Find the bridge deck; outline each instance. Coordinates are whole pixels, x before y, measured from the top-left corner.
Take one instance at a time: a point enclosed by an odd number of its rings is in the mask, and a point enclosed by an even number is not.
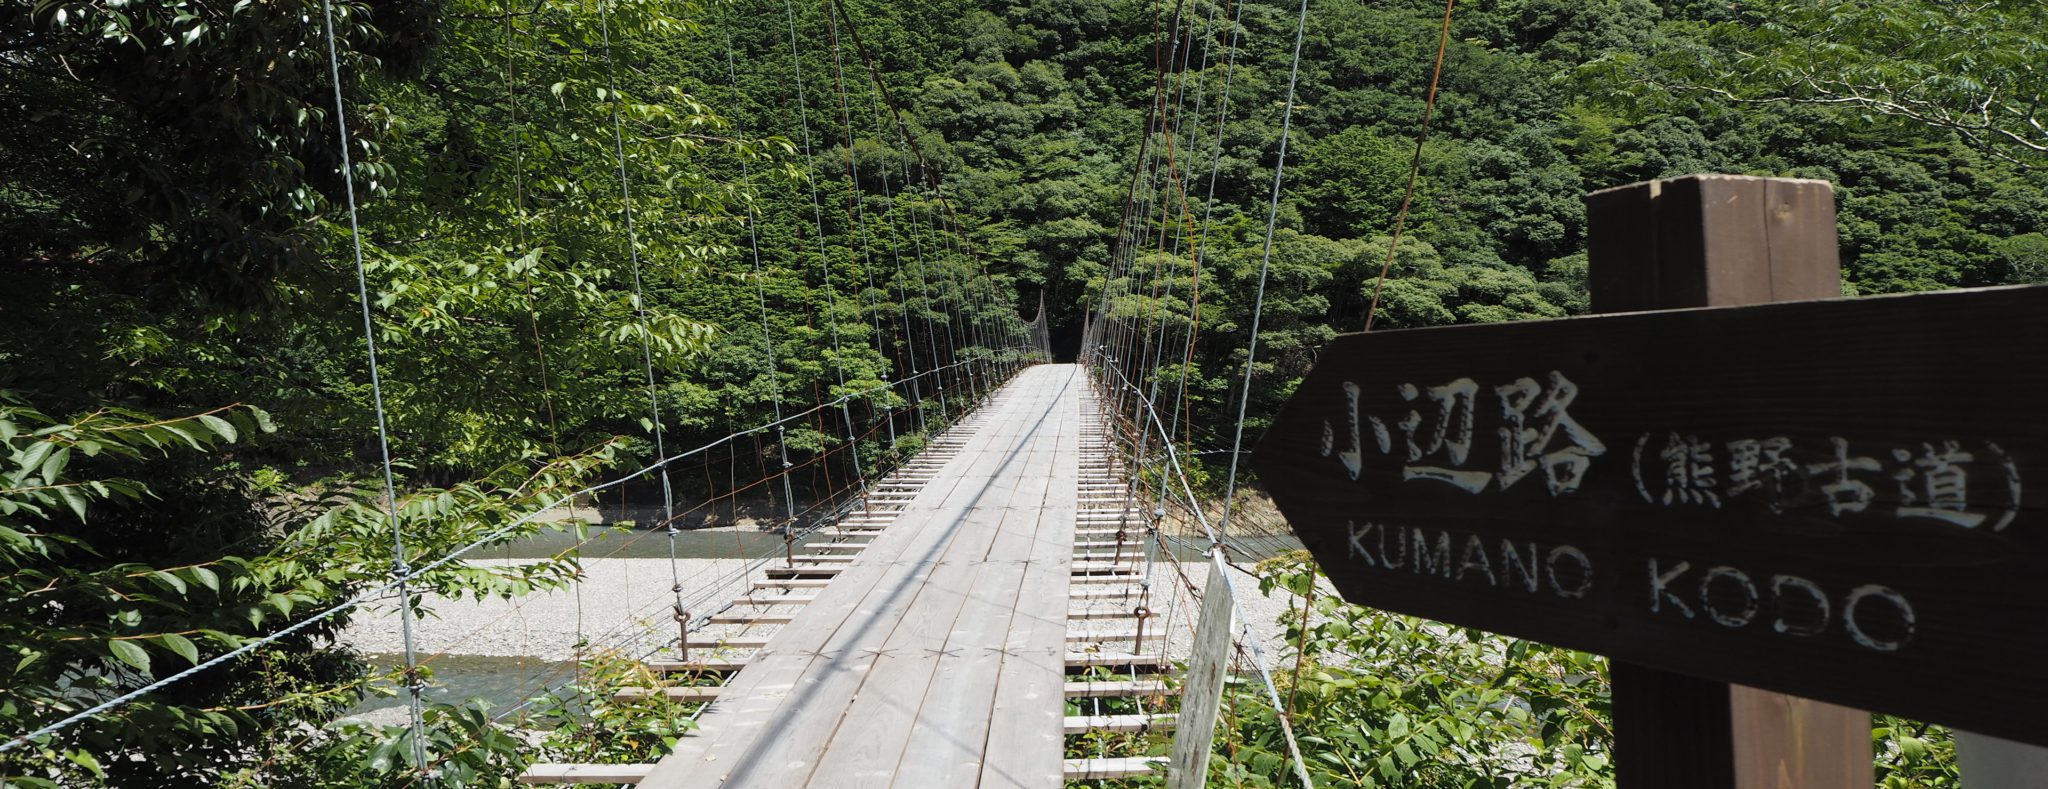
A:
[[[1062,784],[1064,655],[1079,469],[1083,375],[1072,365],[1041,365],[1025,370],[986,406],[990,417],[904,511],[741,670],[701,719],[701,735],[687,738],[641,782],[642,787],[898,786],[903,787],[1050,787]]]

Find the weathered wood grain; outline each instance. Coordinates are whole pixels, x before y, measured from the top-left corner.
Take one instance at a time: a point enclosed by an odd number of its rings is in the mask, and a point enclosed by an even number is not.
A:
[[[775,635],[765,641],[703,719],[704,736],[688,738],[640,784],[649,787],[744,786],[974,786],[999,752],[1016,751],[1037,762],[1034,779],[1021,785],[1052,787],[1061,781],[1062,694],[1067,644],[1064,629],[1072,539],[1078,371],[1069,365],[1028,369],[984,407],[985,418],[902,511]],[[1004,652],[1043,652],[1043,660],[1013,665]],[[1045,731],[994,730],[1016,719]]]
[[[1928,720],[2024,741],[2048,743],[2036,713],[2048,699],[2032,668],[2048,661],[2048,556],[2047,421],[2048,368],[2022,361],[2048,351],[2048,288],[1970,291],[1348,335],[1331,345],[1258,450],[1256,465],[1279,506],[1352,601],[1591,651],[1657,668]],[[1469,449],[1453,458],[1465,415],[1443,419],[1430,387],[1473,382]],[[1541,438],[1535,467],[1516,480],[1503,430]],[[1784,474],[1766,478],[1731,462],[1763,442],[1775,442]],[[1361,442],[1351,444],[1349,383],[1356,386]],[[1930,489],[1943,457],[1966,475]],[[1533,393],[1520,410],[1502,398],[1500,386]],[[1449,472],[1479,474],[1462,480],[1477,491],[1440,481]],[[1379,417],[1390,437],[1382,452],[1370,418]],[[1539,417],[1546,396],[1570,401]]]

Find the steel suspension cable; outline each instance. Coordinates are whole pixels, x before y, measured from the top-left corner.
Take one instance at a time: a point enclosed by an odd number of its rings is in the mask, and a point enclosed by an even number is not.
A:
[[[361,592],[301,620],[183,670],[25,734],[0,743],[0,753],[16,749],[40,737],[53,734],[219,666],[242,658],[348,611],[391,596],[403,596],[399,590],[413,582],[507,536],[563,503],[607,491],[666,468],[681,460],[698,455],[740,439],[816,414],[849,400],[874,393],[885,387],[872,387],[845,394],[838,399],[817,404],[779,420],[732,433],[683,452],[663,458],[611,480],[586,486],[551,498],[528,513],[495,528],[433,560],[410,566],[406,573],[376,587]],[[937,375],[947,370],[925,371],[925,375]],[[949,368],[965,363],[955,362]]]
[[[368,288],[354,178],[351,136],[348,129],[331,0],[322,0],[323,20],[345,194],[355,272],[379,442],[385,510],[392,533],[393,557],[392,572],[396,579],[400,613],[408,700],[408,722],[412,733],[410,745],[416,769],[427,765],[423,721],[422,678],[418,670],[410,591],[406,582],[410,572],[403,530],[398,513],[388,423]],[[104,708],[110,708],[114,702],[126,703],[117,697]]]
[[[1416,187],[1423,154],[1434,112],[1440,79],[1444,65],[1453,12],[1457,0],[1446,0],[1437,53],[1413,156],[1402,201],[1397,212],[1387,254],[1377,278],[1362,330],[1368,331],[1372,329],[1383,286],[1395,257]]]
[[[788,454],[786,429],[782,426],[783,412],[780,372],[766,301],[765,282],[758,232],[758,214],[749,198],[745,219],[760,322],[764,372],[768,383],[772,412],[778,424],[775,442],[787,524],[796,521],[793,487],[789,472],[793,467]],[[740,91],[731,27],[731,17],[729,9],[721,20],[728,79],[736,91]],[[743,150],[739,158],[743,191],[751,197],[752,191],[750,166]]]
[[[1178,483],[1191,511],[1210,542],[1208,557],[1221,570],[1230,569],[1231,565],[1220,549],[1222,541],[1200,506],[1177,453],[1170,442],[1165,443],[1171,475]],[[1227,572],[1222,572],[1236,621],[1244,623],[1245,642],[1250,646],[1270,701],[1276,711],[1284,709],[1265,657],[1263,646],[1249,633],[1249,623],[1234,584]],[[1314,781],[1309,774],[1290,720],[1283,716],[1277,716],[1298,776],[1305,788],[1312,789]],[[1147,419],[1153,429],[1164,432],[1164,425],[1155,409],[1147,402],[1145,410]],[[1136,390],[1128,378],[1112,368],[1119,375],[1121,388]]]
[[[791,0],[784,0],[793,80],[797,94],[796,113],[800,122],[802,136],[806,179],[817,237],[819,261],[824,287],[828,298],[825,310],[826,321],[833,345],[835,372],[840,389],[846,389],[845,356],[840,337],[836,286],[833,282],[821,202],[813,172],[815,164],[813,141],[808,118],[809,108],[802,68],[794,8]],[[849,403],[842,403],[841,412],[849,442],[855,442],[855,450],[849,458],[859,484],[861,499],[867,498],[867,488]]]
[[[654,329],[648,317],[637,233],[635,226],[628,163],[623,141],[622,99],[617,86],[617,67],[609,26],[609,10],[612,0],[598,0],[600,27],[610,104],[610,115],[621,198],[623,226],[626,232],[626,246],[631,267],[632,300],[639,330],[650,416],[656,457],[666,457],[665,436],[652,351],[652,336]],[[674,604],[679,611],[682,604],[677,542],[679,538],[674,509],[674,495],[669,471],[665,463],[660,470],[663,516],[666,525]],[[581,636],[581,608],[579,603],[578,616],[578,632]]]
[[[924,398],[919,386],[914,382],[918,367],[918,352],[914,328],[909,315],[909,295],[902,258],[903,232],[896,219],[896,214],[899,204],[890,186],[888,166],[878,168],[879,183],[888,208],[882,213],[892,241],[890,249],[894,283],[900,295],[898,303],[906,350],[906,359],[913,377],[912,392],[920,431],[929,432]],[[878,143],[887,127],[883,120],[878,93],[871,86],[868,95],[870,109],[876,123]],[[932,324],[928,311],[921,310],[926,329],[927,346],[931,345]],[[908,158],[898,157],[904,168],[907,183],[908,177]],[[921,268],[921,247],[916,254]],[[932,363],[938,364],[934,349]]]
[[[869,291],[877,289],[873,274],[874,262],[865,214],[864,201],[858,177],[854,149],[854,133],[846,94],[836,15],[827,12],[827,27],[832,59],[833,84],[841,123],[851,227],[848,233],[848,245],[858,247]],[[885,341],[880,311],[872,306],[865,291],[859,301],[869,316],[874,333],[877,353],[887,362],[892,358]],[[885,401],[884,418],[887,425],[891,450],[898,445],[895,422],[895,409]],[[886,368],[881,374],[883,380],[890,380]]]

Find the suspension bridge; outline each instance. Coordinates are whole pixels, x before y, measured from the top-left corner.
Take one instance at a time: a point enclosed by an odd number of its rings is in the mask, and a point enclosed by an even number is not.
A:
[[[1164,657],[1139,648],[1162,640],[1137,631],[1144,598],[1137,550],[1115,551],[1133,514],[1085,374],[1069,364],[1026,368],[974,415],[937,440],[929,452],[875,485],[866,506],[829,529],[830,538],[764,575],[725,625],[781,625],[767,638],[707,637],[686,642],[687,657],[650,664],[662,671],[724,674],[723,685],[619,690],[623,696],[659,691],[679,698],[711,700],[698,731],[657,764],[618,766],[546,765],[529,769],[526,781],[637,781],[643,786],[1056,786],[1068,775],[1126,774],[1150,770],[1150,758],[1063,761],[1065,736],[1095,729],[1126,730],[1170,726],[1170,715],[1068,717],[1063,712],[1068,699],[1161,697],[1169,693]],[[1089,681],[1071,675],[1104,667],[1128,678]]]
[[[1167,543],[1151,505],[1131,488],[1119,420],[1103,397],[1110,391],[1077,364],[1041,364],[1024,368],[918,457],[872,485],[865,500],[784,561],[764,567],[742,596],[692,627],[674,652],[645,662],[651,672],[702,681],[614,690],[620,701],[657,696],[701,704],[697,729],[659,762],[634,764],[538,764],[521,776],[525,784],[637,784],[644,787],[760,786],[1058,786],[1069,780],[1117,778],[1165,771],[1166,757],[1135,753],[1068,759],[1069,741],[1107,733],[1170,733],[1175,726],[1176,664],[1163,649],[1169,640],[1192,635],[1180,600],[1192,587],[1152,586]]]
[[[1172,162],[1177,138],[1196,148],[1200,120],[1178,121],[1189,87],[1158,88],[1102,292],[1094,300],[1080,364],[1056,364],[1042,291],[1035,320],[1022,320],[1012,284],[993,275],[843,6],[823,3],[850,191],[875,190],[890,209],[871,217],[858,197],[830,229],[817,181],[808,183],[809,242],[794,252],[826,295],[818,352],[836,386],[806,402],[777,382],[789,361],[771,327],[763,249],[751,205],[743,217],[759,325],[758,362],[775,418],[678,452],[662,407],[640,232],[652,223],[634,214],[637,165],[629,156],[608,3],[598,2],[597,46],[619,204],[617,260],[629,278],[640,377],[653,459],[432,554],[413,550],[401,513],[414,499],[396,480],[365,241],[357,223],[355,167],[332,8],[323,21],[364,342],[381,452],[381,488],[392,561],[391,576],[187,668],[68,708],[43,726],[0,743],[0,754],[118,713],[140,699],[358,610],[390,609],[403,636],[403,666],[389,677],[406,703],[408,784],[434,777],[474,743],[429,744],[425,665],[443,654],[419,642],[412,606],[437,574],[532,530],[543,511],[635,485],[660,487],[658,526],[635,537],[668,536],[670,576],[674,636],[634,655],[648,681],[606,689],[613,701],[686,704],[695,727],[657,761],[532,763],[518,779],[524,784],[636,784],[649,787],[1028,786],[1161,774],[1180,787],[1201,785],[1226,672],[1255,675],[1280,709],[1266,655],[1239,610],[1223,524],[1212,525],[1182,463],[1188,383],[1162,369],[1193,358],[1199,324],[1199,289],[1178,294],[1195,325],[1167,320],[1175,282],[1139,262],[1149,246],[1182,258],[1201,281],[1191,172]],[[763,474],[706,495],[703,508],[758,488],[781,503],[782,553],[748,557],[745,568],[687,597],[675,560],[684,500],[670,477],[685,464],[739,458],[747,440]],[[900,153],[898,193],[885,163],[863,184],[839,53],[842,34],[869,73],[876,142]],[[1213,43],[1235,56],[1237,20],[1183,20],[1176,9],[1172,44],[1153,59],[1186,67],[1199,38],[1205,66]],[[808,103],[795,7],[786,1],[790,74],[800,106]],[[923,437],[922,449],[906,458],[864,459],[863,448],[898,446],[899,434]],[[855,380],[845,360],[863,350],[883,361],[878,384]],[[803,428],[825,437],[810,458],[794,458],[788,434]],[[808,112],[796,112],[804,159],[819,157]],[[795,487],[799,473],[825,482],[800,508]],[[516,161],[527,132],[515,109],[507,120]],[[1148,300],[1149,315],[1115,314],[1118,299]],[[1211,126],[1219,133],[1228,116],[1227,80]],[[1291,82],[1270,214],[1276,214]],[[580,632],[577,644],[642,639]],[[1287,748],[1304,785],[1310,783],[1289,729]],[[519,46],[508,29],[506,82]],[[943,256],[969,263],[945,274],[935,262]],[[739,158],[740,185],[752,189],[753,171]],[[1234,481],[1243,425],[1229,451]],[[1206,117],[1197,80],[1192,118]],[[515,723],[525,702],[494,716]],[[726,76],[737,81],[727,32]],[[835,229],[850,249],[827,250]],[[534,327],[545,382],[546,350]],[[895,269],[876,279],[885,253]]]

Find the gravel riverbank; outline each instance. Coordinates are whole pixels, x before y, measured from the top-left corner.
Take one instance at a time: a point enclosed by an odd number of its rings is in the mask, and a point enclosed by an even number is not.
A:
[[[535,658],[548,661],[572,660],[580,637],[587,637],[593,646],[616,648],[634,653],[646,652],[674,640],[670,562],[666,559],[585,559],[583,582],[567,589],[512,599],[465,600],[429,599],[428,606],[435,614],[415,622],[415,650],[422,655],[440,654]],[[678,559],[675,568],[692,613],[702,617],[746,592],[747,581],[761,576],[759,563],[740,559]],[[1170,657],[1183,658],[1196,612],[1193,603],[1167,563],[1155,567],[1152,629],[1169,620]],[[1244,615],[1270,655],[1276,659],[1285,651],[1276,617],[1296,601],[1290,597],[1268,598],[1258,593],[1255,578],[1234,574]],[[343,638],[365,653],[398,653],[404,648],[398,615],[387,605],[359,613]],[[1070,633],[1130,631],[1131,623],[1127,620],[1077,620],[1070,623]],[[1136,603],[1134,597],[1127,600],[1099,600],[1076,604],[1074,610],[1126,610]],[[1198,591],[1207,583],[1206,568],[1199,562],[1181,563]],[[710,636],[739,635],[744,627],[716,626],[698,631]],[[478,565],[504,565],[507,559],[484,559]],[[754,626],[754,635],[768,635],[772,627]],[[786,607],[765,610],[795,611]]]

